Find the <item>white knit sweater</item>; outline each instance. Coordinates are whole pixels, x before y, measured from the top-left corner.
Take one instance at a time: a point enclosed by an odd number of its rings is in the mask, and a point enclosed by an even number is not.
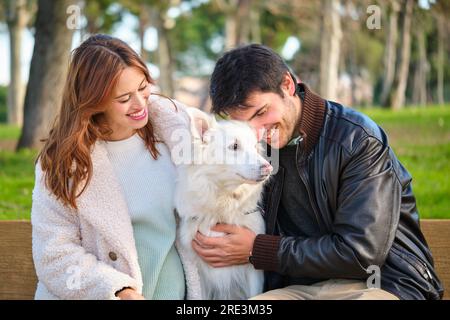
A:
[[[123,191],[130,215],[134,233],[139,264],[141,269],[143,281],[143,294],[146,299],[183,299],[185,292],[185,282],[183,268],[174,244],[176,237],[176,223],[174,213],[173,197],[176,175],[175,168],[171,161],[169,152],[166,146],[161,143],[157,144],[157,148],[160,154],[155,161],[151,155],[144,142],[137,133],[125,140],[104,142],[112,165]]]

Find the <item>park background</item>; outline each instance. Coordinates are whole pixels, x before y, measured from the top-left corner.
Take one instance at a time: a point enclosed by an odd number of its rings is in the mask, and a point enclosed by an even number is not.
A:
[[[227,50],[243,43],[262,43],[279,52],[300,79],[325,98],[353,107],[369,115],[388,133],[390,144],[402,163],[413,176],[413,186],[421,218],[450,218],[450,36],[450,1],[384,0],[174,0],[120,0],[0,0],[0,220],[29,219],[34,178],[34,162],[38,151],[58,110],[70,52],[91,34],[105,33],[117,36],[131,45],[147,62],[152,76],[157,80],[158,91],[203,110],[209,110],[208,81],[216,60]]]

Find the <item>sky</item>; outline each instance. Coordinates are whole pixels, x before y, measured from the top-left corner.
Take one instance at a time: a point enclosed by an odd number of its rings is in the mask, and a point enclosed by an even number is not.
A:
[[[6,25],[1,25],[0,28],[0,85],[4,86],[9,84],[10,55],[9,50],[9,36],[7,30]],[[23,53],[21,59],[22,64],[23,68],[22,73],[22,79],[28,79],[29,67],[33,50],[34,44],[34,40],[33,36],[30,31],[27,30],[24,34],[22,43],[23,49]]]

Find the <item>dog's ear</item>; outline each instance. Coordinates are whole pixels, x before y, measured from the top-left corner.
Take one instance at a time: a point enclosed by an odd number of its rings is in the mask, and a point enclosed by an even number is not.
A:
[[[216,121],[214,116],[206,113],[196,108],[188,107],[190,108],[186,108],[187,112],[189,115],[191,123],[190,126],[191,132],[194,138],[194,139],[198,139],[205,143],[204,136],[205,132],[212,128],[216,125]]]

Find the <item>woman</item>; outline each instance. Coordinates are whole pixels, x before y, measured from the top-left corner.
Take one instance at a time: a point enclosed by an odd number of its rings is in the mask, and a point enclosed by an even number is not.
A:
[[[154,83],[143,61],[128,45],[118,39],[103,35],[96,35],[91,37],[73,52],[63,96],[60,112],[38,157],[36,168],[36,182],[33,194],[32,216],[33,236],[33,257],[39,282],[35,299],[182,299],[186,296],[194,297],[186,283],[183,267],[175,246],[176,227],[172,197],[175,183],[175,169],[171,161],[167,147],[156,138],[152,122],[158,119],[149,119],[148,108],[156,107],[160,110],[171,107],[166,99],[160,99],[148,106],[150,87]]]

